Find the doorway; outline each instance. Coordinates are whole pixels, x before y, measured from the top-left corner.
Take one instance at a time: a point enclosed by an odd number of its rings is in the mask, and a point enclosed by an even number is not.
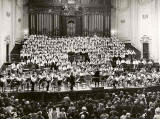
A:
[[[8,64],[9,60],[9,43],[7,43],[6,46],[6,61]]]
[[[143,43],[143,58],[148,59],[149,59],[149,43]]]

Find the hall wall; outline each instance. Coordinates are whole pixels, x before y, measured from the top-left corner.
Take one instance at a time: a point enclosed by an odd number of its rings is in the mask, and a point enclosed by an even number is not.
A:
[[[15,44],[18,40],[22,39],[23,35],[23,31],[22,33],[23,27],[23,21],[22,23],[23,15],[23,0],[0,0],[0,29],[1,27],[0,32],[0,68],[6,61],[6,44],[9,44],[9,52],[11,52]]]
[[[159,23],[160,5],[159,0],[114,0],[113,5],[114,13],[116,17],[112,24],[115,24],[115,26],[110,29],[115,32],[113,33],[117,35],[119,39],[123,40],[125,42],[131,42],[133,46],[134,46],[141,51],[141,55],[142,53],[142,42],[149,42],[149,46],[150,58],[156,61],[160,61],[160,58],[159,49],[160,51],[159,44],[159,27],[160,21]]]

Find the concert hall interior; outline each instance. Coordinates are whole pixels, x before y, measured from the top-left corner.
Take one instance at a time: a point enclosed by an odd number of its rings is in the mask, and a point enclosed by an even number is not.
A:
[[[160,0],[0,0],[0,119],[78,119],[160,119],[160,27]]]

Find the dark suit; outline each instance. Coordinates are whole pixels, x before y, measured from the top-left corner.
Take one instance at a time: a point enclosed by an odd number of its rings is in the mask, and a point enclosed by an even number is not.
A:
[[[71,73],[70,77],[70,81],[69,79],[70,85],[70,89],[73,90],[73,86],[75,85],[75,78]]]
[[[95,88],[97,85],[97,83],[99,88],[100,76],[100,71],[96,71],[94,76]]]

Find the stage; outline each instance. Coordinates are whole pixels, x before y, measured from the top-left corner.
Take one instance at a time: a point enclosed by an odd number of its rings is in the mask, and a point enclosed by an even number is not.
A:
[[[129,87],[125,88],[121,87],[117,88],[110,87],[106,88],[108,87],[102,88],[104,87],[94,88],[94,87],[90,89],[81,89],[77,90],[74,88],[76,90],[70,91],[38,91],[30,91],[12,92],[8,92],[9,95],[14,95],[16,98],[21,99],[32,100],[39,101],[43,101],[47,102],[51,101],[55,103],[62,101],[63,97],[67,95],[68,94],[70,96],[71,100],[76,100],[80,99],[81,96],[85,96],[88,95],[93,98],[96,99],[104,99],[105,95],[105,93],[119,93],[121,91],[128,92],[132,94],[138,91],[143,91],[145,89],[147,92],[160,91],[160,86],[153,86],[149,87]]]

